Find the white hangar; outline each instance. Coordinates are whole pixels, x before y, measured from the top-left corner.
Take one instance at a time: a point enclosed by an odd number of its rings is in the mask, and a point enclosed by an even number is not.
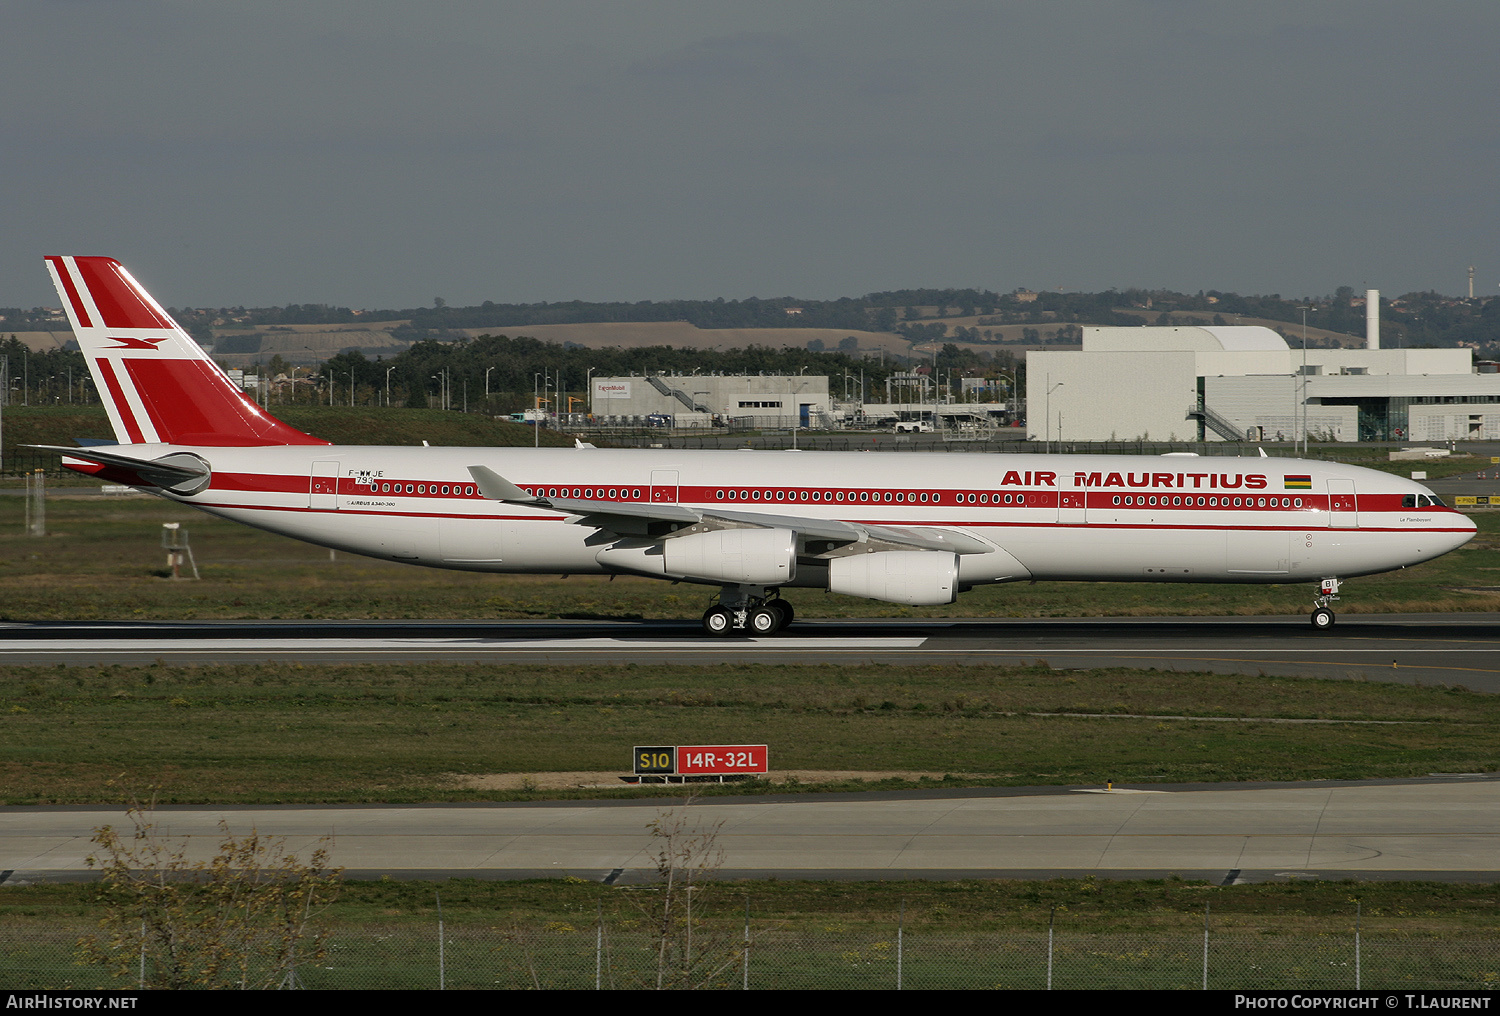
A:
[[[1378,322],[1370,321],[1371,340],[1364,349],[1293,349],[1276,331],[1260,326],[1180,327],[1084,327],[1082,351],[1034,351],[1027,354],[1028,438],[1039,441],[1180,440],[1301,440],[1305,431],[1312,441],[1500,439],[1500,374],[1476,373],[1470,349],[1379,349]]]

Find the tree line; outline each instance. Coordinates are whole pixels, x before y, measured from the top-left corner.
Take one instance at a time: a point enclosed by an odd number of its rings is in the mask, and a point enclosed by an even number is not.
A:
[[[913,369],[910,360],[888,356],[884,362],[839,351],[815,351],[754,346],[728,350],[707,350],[666,346],[591,349],[502,334],[450,341],[422,340],[391,358],[370,358],[353,349],[329,358],[320,367],[319,393],[330,382],[345,394],[333,401],[347,401],[348,385],[352,379],[356,404],[388,404],[421,407],[440,404],[446,386],[450,407],[459,409],[466,397],[471,410],[481,407],[488,391],[490,411],[511,412],[530,407],[534,392],[561,390],[584,398],[591,378],[628,375],[759,374],[829,376],[831,391],[842,392],[846,376],[852,394],[862,380],[867,394],[881,393],[889,376]],[[973,376],[1014,375],[1025,368],[1012,353],[1002,350],[977,352],[948,343],[933,357],[925,356],[919,369]],[[268,364],[273,377],[285,364]]]

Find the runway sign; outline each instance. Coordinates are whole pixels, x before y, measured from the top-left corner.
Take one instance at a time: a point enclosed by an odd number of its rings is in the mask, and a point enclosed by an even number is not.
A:
[[[678,771],[679,775],[724,775],[744,773],[758,773],[763,774],[768,772],[768,749],[766,745],[747,745],[721,746],[681,746],[677,748]]]
[[[676,775],[676,748],[672,746],[637,746],[634,750],[634,774],[639,775]]]
[[[768,773],[768,745],[696,745],[692,746],[635,746],[634,751],[634,775],[712,775],[759,774]]]

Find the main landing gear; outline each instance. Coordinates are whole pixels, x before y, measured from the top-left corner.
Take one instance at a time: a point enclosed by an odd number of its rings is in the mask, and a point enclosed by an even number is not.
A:
[[[1335,615],[1329,604],[1339,599],[1337,594],[1341,584],[1339,578],[1324,578],[1320,584],[1319,595],[1314,599],[1315,609],[1310,616],[1310,622],[1315,629],[1322,630],[1327,630],[1332,628],[1335,622]]]
[[[719,595],[719,602],[705,611],[701,621],[707,634],[725,636],[740,632],[760,636],[773,634],[790,624],[795,617],[791,604],[781,599],[778,592],[772,591],[774,595],[768,597],[765,590],[753,591],[739,587],[725,586]]]

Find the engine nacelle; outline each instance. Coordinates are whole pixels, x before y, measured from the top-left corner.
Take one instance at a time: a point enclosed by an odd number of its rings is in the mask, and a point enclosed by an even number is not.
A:
[[[796,573],[797,538],[795,532],[787,529],[724,529],[667,539],[663,544],[667,572],[726,582],[759,585],[781,585],[793,581]]]
[[[606,567],[648,575],[747,585],[778,586],[790,583],[796,576],[797,538],[795,532],[785,529],[725,529],[669,538],[660,543],[644,547],[605,548],[596,557]]]
[[[834,558],[828,562],[828,587],[829,591],[889,602],[911,605],[940,605],[955,601],[958,585],[958,567],[956,554],[933,551],[893,551],[870,553]]]

